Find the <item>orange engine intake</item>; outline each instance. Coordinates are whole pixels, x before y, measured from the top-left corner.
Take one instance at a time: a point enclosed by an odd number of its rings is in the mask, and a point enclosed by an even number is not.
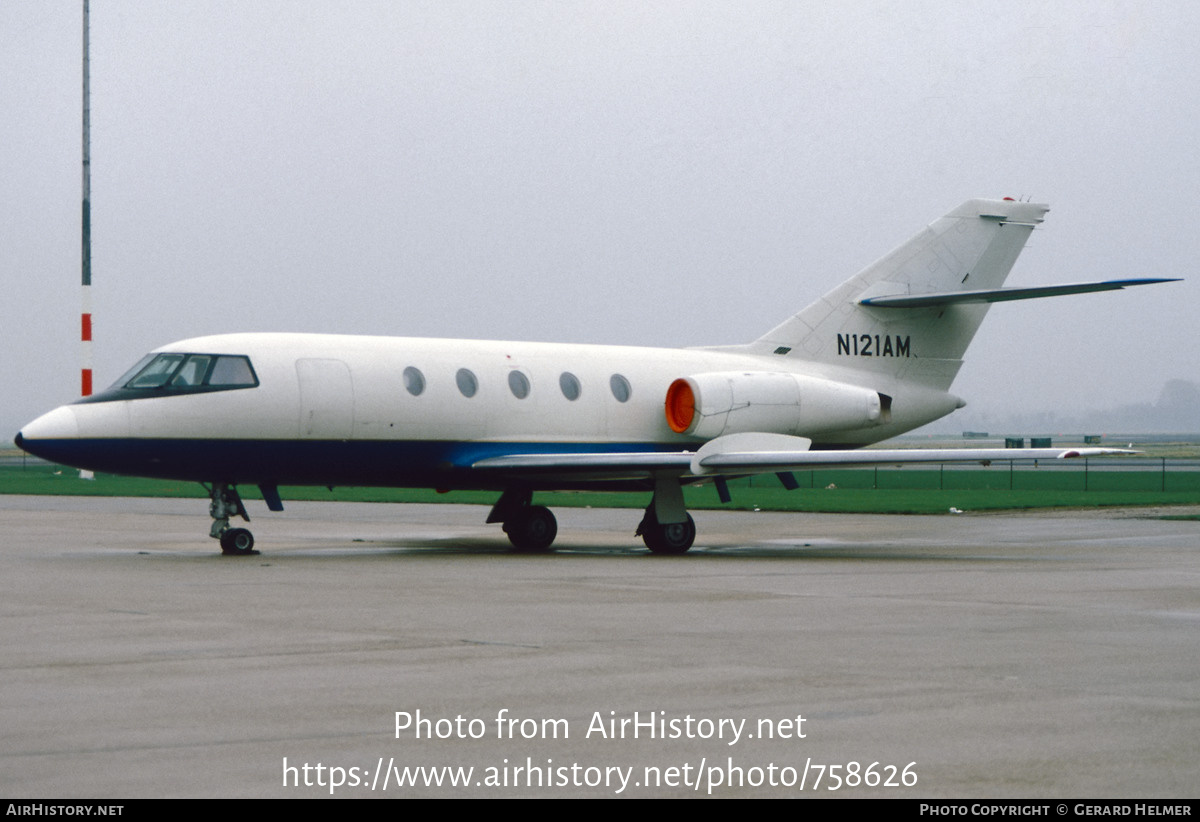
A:
[[[665,414],[669,427],[677,433],[684,433],[691,425],[696,413],[694,393],[687,379],[679,378],[671,383],[666,394],[665,405]]]

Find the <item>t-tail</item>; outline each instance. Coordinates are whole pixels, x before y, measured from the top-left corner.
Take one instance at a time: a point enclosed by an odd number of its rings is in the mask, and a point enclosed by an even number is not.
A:
[[[1030,235],[1049,209],[1047,205],[1010,200],[969,200],[751,344],[750,349],[759,354],[791,357],[922,384],[938,390],[948,390],[962,363],[963,355],[993,302],[1119,289],[1127,286],[1168,281],[1161,279],[1119,280],[1021,288],[1002,287]]]
[[[1049,206],[1005,200],[969,200],[763,336],[752,345],[762,353],[791,356],[923,383],[934,389],[947,390],[962,363],[962,356],[987,312],[988,303],[935,305],[905,309],[864,304],[870,298],[1000,289],[1035,226],[1042,222]]]

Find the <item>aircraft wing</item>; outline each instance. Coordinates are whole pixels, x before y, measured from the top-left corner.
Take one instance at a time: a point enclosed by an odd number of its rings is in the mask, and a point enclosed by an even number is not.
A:
[[[698,476],[755,474],[826,467],[860,467],[888,464],[933,463],[988,463],[1001,460],[1045,460],[1139,453],[1124,449],[1086,448],[978,449],[889,449],[809,450],[811,443],[807,438],[765,433],[740,433],[719,437],[704,444],[697,451],[663,452],[537,454],[513,454],[485,458],[471,464],[476,469],[568,475],[648,477],[664,473]]]

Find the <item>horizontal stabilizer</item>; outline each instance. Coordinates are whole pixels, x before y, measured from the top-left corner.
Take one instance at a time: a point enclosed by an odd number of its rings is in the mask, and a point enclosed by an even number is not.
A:
[[[1021,287],[870,297],[859,301],[861,305],[886,308],[922,308],[964,303],[990,303],[1123,289],[1130,286],[1180,281],[1178,279],[1160,278],[1144,278],[1031,287]]]

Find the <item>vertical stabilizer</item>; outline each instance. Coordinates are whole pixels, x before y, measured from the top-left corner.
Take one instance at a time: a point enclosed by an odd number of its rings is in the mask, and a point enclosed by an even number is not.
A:
[[[959,370],[964,353],[986,313],[988,304],[955,304],[918,308],[873,307],[861,305],[860,300],[875,297],[992,289],[1001,287],[1035,226],[1041,222],[1049,207],[1045,205],[1004,200],[969,200],[756,341],[750,346],[756,353],[792,357],[912,380],[946,391]]]

